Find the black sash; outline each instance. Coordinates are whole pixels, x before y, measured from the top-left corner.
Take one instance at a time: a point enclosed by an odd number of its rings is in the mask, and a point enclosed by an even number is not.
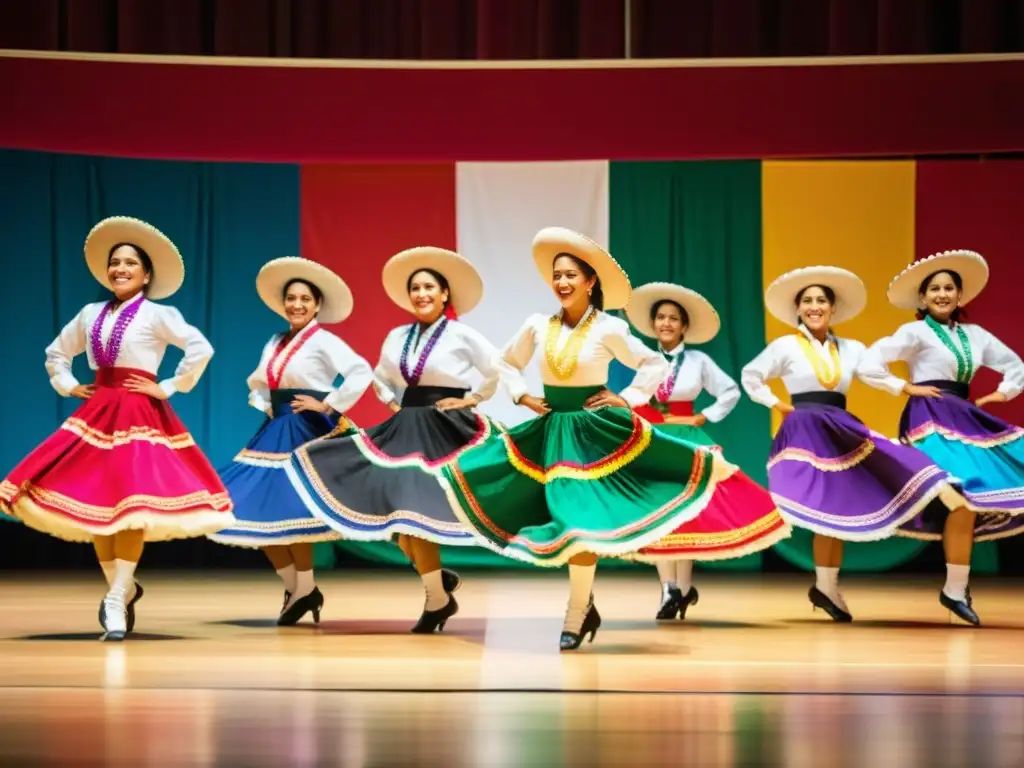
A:
[[[791,397],[793,406],[798,408],[816,405],[827,405],[846,410],[847,399],[845,395],[841,393],[832,391],[815,391],[803,393],[795,394]]]
[[[933,386],[946,393],[950,393],[963,399],[969,399],[969,384],[950,380],[931,380],[914,383],[919,386]]]
[[[406,389],[403,395],[401,403],[401,407],[428,407],[445,398],[463,398],[469,390],[456,388],[427,386],[411,386]]]
[[[307,389],[277,389],[271,391],[271,403],[274,416],[290,415],[292,412],[290,405],[291,401],[298,395],[307,395],[321,402],[330,393]]]

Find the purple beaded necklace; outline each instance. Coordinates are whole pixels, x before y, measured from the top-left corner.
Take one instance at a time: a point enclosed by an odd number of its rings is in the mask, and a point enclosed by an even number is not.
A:
[[[408,360],[414,336],[417,332],[418,324],[414,323],[408,332],[400,359],[400,372],[409,386],[416,386],[422,376],[428,357],[447,326],[448,319],[444,318],[427,341],[411,374],[408,367]]]
[[[91,347],[94,359],[99,368],[111,368],[115,366],[123,340],[126,329],[135,317],[144,300],[144,295],[122,309],[115,321],[112,331],[106,345],[102,341],[102,330],[105,318],[112,310],[114,302],[107,302],[91,329]]]

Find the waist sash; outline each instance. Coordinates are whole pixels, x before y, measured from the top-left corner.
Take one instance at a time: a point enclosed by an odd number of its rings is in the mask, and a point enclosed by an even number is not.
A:
[[[800,408],[817,405],[823,405],[830,406],[846,410],[847,400],[845,394],[832,391],[816,391],[796,394],[791,396],[793,407]]]

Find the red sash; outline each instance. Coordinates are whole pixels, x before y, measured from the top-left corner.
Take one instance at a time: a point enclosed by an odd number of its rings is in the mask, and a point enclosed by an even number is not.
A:
[[[676,401],[667,403],[669,414],[676,416],[694,416],[693,401]],[[656,408],[648,404],[633,409],[640,415],[648,421],[652,423],[664,423],[664,415]]]

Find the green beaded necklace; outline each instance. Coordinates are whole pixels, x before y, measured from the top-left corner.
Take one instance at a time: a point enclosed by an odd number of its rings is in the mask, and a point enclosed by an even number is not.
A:
[[[942,342],[955,356],[957,363],[957,381],[963,383],[970,383],[973,373],[973,361],[970,343],[962,325],[958,323],[955,330],[963,351],[954,343],[947,329],[945,328],[928,313],[924,320],[936,334]]]

